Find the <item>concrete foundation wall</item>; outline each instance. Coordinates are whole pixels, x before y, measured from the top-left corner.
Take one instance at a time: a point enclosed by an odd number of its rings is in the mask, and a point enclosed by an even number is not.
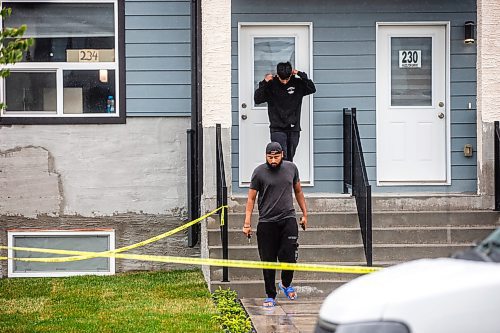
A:
[[[118,214],[113,216],[87,218],[79,216],[71,216],[57,217],[43,216],[33,219],[16,216],[0,216],[0,244],[7,244],[7,231],[13,229],[67,230],[104,228],[115,230],[116,243],[114,247],[119,248],[137,243],[178,227],[186,222],[182,218],[163,215],[137,214]],[[125,253],[191,257],[200,257],[199,248],[188,248],[187,243],[187,235],[185,231]],[[193,268],[191,266],[156,262],[116,259],[116,272],[140,270],[164,270],[176,268],[181,269]],[[7,261],[0,261],[0,277],[7,277]],[[0,250],[0,257],[7,254],[5,250]]]
[[[203,172],[204,176],[203,191],[201,206],[202,213],[208,212],[217,208],[217,196],[216,173],[217,168],[216,161],[216,127],[205,127],[203,132],[204,148],[204,157]],[[226,179],[228,190],[228,205],[233,206],[231,195],[232,191],[231,184],[231,157],[230,144],[231,140],[229,128],[221,128],[221,138],[223,149],[223,155]],[[209,258],[208,241],[208,233],[206,223],[201,223],[201,230],[200,242],[201,252],[201,258]],[[207,282],[209,282],[209,266],[203,266],[202,269]],[[207,222],[214,218],[207,219]],[[234,223],[240,223],[239,221]]]
[[[184,211],[186,206],[186,130],[190,125],[190,118],[182,117],[165,118],[129,118],[126,125],[118,125],[0,126],[0,215],[13,215],[26,217],[75,215],[82,216],[106,216],[123,213],[179,215]]]

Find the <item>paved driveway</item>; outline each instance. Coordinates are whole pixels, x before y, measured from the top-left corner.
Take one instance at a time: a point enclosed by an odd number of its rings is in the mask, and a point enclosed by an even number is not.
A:
[[[267,309],[262,307],[263,298],[245,298],[241,300],[243,305],[250,317],[257,333],[273,333],[277,332],[298,333],[313,333],[320,307],[325,297],[300,297],[295,301],[286,300],[278,296],[277,301],[277,305],[272,309]]]

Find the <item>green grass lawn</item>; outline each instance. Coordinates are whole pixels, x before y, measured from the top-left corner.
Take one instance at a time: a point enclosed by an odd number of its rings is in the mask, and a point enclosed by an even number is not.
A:
[[[220,328],[211,320],[212,315],[216,314],[216,310],[200,270],[187,270],[185,271],[131,273],[105,277],[89,276],[62,278],[22,278],[0,279],[0,332],[136,332],[140,333],[153,332],[221,332]]]

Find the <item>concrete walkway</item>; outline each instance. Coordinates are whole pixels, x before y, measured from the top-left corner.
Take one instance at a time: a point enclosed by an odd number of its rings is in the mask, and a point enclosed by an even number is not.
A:
[[[243,305],[248,313],[257,333],[276,333],[280,332],[295,333],[313,333],[315,327],[320,307],[325,297],[299,297],[293,301],[288,300],[278,296],[277,301],[277,305],[272,309],[262,308],[263,298],[247,298],[241,299]]]

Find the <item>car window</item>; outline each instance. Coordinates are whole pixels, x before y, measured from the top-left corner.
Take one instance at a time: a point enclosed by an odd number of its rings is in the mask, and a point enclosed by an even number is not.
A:
[[[452,255],[452,258],[460,259],[477,261],[494,262],[500,263],[500,228],[498,228],[477,245],[471,248],[464,250],[458,251]]]
[[[496,262],[500,262],[500,228],[492,233],[491,233],[491,234],[479,244],[477,248],[483,253],[489,257],[492,261]]]

